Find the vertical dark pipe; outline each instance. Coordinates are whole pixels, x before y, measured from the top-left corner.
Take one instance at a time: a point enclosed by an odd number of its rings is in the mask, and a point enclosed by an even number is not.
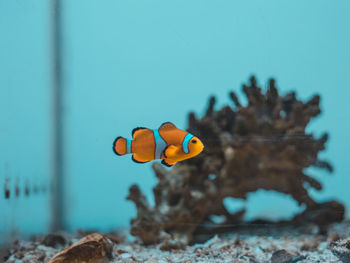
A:
[[[51,0],[52,33],[53,69],[53,123],[53,169],[52,188],[53,192],[52,201],[52,230],[55,231],[62,229],[63,225],[64,212],[63,205],[63,118],[63,100],[62,65],[62,0]]]

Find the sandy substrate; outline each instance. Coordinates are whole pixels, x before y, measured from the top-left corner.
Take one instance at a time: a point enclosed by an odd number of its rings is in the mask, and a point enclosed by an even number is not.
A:
[[[173,263],[181,262],[185,263],[198,262],[269,262],[275,263],[284,262],[329,262],[349,262],[345,260],[350,260],[350,252],[348,259],[346,256],[350,248],[350,242],[343,241],[350,237],[350,222],[345,222],[340,224],[336,224],[330,227],[327,235],[320,235],[316,234],[318,230],[315,226],[294,227],[258,226],[252,228],[236,230],[232,233],[220,235],[216,235],[205,243],[187,247],[183,250],[178,250],[163,251],[157,246],[144,246],[136,242],[129,242],[125,241],[118,243],[113,243],[113,241],[111,259],[106,261],[127,263],[136,262]],[[63,245],[58,242],[49,242],[35,241],[30,242],[18,241],[10,251],[10,254],[6,262],[11,263],[18,262],[48,262],[54,254],[60,251],[65,247],[79,240],[71,236],[69,241]],[[342,261],[338,257],[344,259]]]

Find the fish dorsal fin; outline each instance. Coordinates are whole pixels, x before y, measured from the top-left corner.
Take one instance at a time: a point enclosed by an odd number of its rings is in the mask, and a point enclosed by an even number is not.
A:
[[[132,138],[135,139],[138,135],[147,130],[149,130],[148,128],[142,127],[137,127],[133,129],[132,132]]]
[[[162,124],[159,128],[159,130],[168,130],[177,129],[177,128],[173,123],[169,122],[166,122]]]

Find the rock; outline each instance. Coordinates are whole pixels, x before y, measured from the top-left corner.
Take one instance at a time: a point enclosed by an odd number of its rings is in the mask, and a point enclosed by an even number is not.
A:
[[[347,239],[342,239],[331,242],[329,246],[333,254],[337,257],[344,263],[350,263],[350,238],[345,238]]]
[[[305,256],[299,255],[294,255],[283,249],[274,252],[271,258],[271,263],[295,263],[306,258]]]
[[[89,263],[108,263],[112,255],[112,242],[107,238],[102,235],[97,233],[93,233],[83,238],[76,243],[62,251],[56,254],[48,263],[82,263],[80,262]]]

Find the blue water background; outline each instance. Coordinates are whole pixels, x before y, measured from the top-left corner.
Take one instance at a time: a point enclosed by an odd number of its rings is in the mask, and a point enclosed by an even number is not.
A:
[[[325,190],[311,193],[318,200],[336,199],[350,206],[350,167],[348,163],[349,140],[350,54],[350,1],[311,0],[286,1],[178,0],[118,1],[64,0],[62,4],[64,116],[64,143],[65,207],[64,222],[67,229],[88,228],[109,229],[117,227],[128,227],[130,218],[136,215],[135,205],[125,200],[130,184],[137,183],[153,204],[152,188],[157,182],[149,164],[142,165],[131,162],[130,156],[116,157],[111,149],[114,138],[121,135],[130,137],[132,128],[139,126],[157,128],[162,122],[170,121],[185,129],[188,111],[195,111],[199,116],[203,115],[209,95],[216,95],[218,99],[217,108],[229,103],[228,92],[233,89],[244,102],[240,87],[254,73],[261,87],[266,88],[269,77],[276,77],[278,89],[283,93],[296,89],[299,98],[307,100],[317,93],[322,95],[321,106],[324,113],[308,125],[308,130],[319,136],[326,131],[331,134],[326,150],[320,154],[321,159],[329,159],[336,169],[332,176],[317,169],[310,169],[309,173],[322,181]],[[0,1],[0,101],[1,113],[0,144],[0,179],[5,178],[5,163],[21,176],[46,178],[50,176],[51,133],[50,104],[52,100],[50,66],[50,38],[47,27],[49,19],[40,9],[50,10],[45,1]],[[249,195],[248,202],[234,201],[230,205],[248,207],[247,219],[262,216],[285,218],[301,210],[290,197],[272,192],[260,191]],[[28,223],[24,229],[29,230],[34,226]],[[0,200],[2,206],[8,201]]]
[[[10,1],[0,0],[0,244],[17,237],[28,238],[31,234],[49,231],[52,211],[50,205],[51,199],[50,194],[50,186],[52,170],[52,144],[53,138],[51,106],[52,98],[51,61],[50,24],[49,1]],[[9,191],[9,198],[5,199],[5,189]],[[19,191],[16,198],[16,187]],[[25,194],[28,189],[29,195]]]

